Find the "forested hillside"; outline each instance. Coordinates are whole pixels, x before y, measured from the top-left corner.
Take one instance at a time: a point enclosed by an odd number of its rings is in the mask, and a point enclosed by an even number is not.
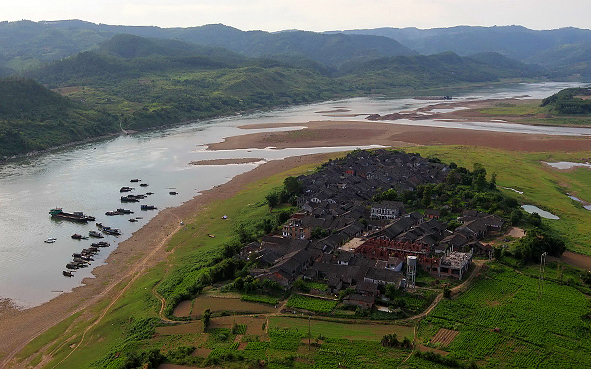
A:
[[[546,107],[550,108],[550,111],[554,113],[566,115],[587,115],[591,114],[591,89],[587,88],[567,88],[547,98],[542,101],[542,107]]]
[[[494,82],[502,78],[523,78],[539,76],[543,73],[540,69],[514,61],[495,53],[481,54],[470,57],[461,57],[452,52],[426,56],[417,56],[384,58],[362,63],[353,63],[343,66],[342,71],[348,75],[338,79],[348,85],[353,85],[364,91],[384,90],[407,87],[423,89],[460,83]]]
[[[103,135],[114,132],[118,129],[117,119],[112,115],[86,108],[56,93],[49,90],[33,80],[27,79],[8,78],[0,80],[0,157],[23,153],[47,148],[65,143]]]

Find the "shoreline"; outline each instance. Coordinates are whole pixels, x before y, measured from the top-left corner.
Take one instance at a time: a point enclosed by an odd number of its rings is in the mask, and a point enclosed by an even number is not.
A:
[[[92,271],[94,278],[86,278],[82,281],[83,285],[76,287],[72,291],[60,294],[49,301],[37,306],[23,309],[14,309],[9,299],[0,299],[0,367],[5,367],[10,363],[16,353],[20,352],[28,343],[61,321],[76,313],[81,312],[79,319],[89,318],[91,314],[84,311],[102,300],[114,298],[122,282],[126,284],[136,273],[143,273],[166,259],[169,254],[165,249],[168,239],[178,230],[180,221],[194,218],[215,201],[232,197],[248,184],[266,177],[306,164],[323,162],[332,153],[325,153],[291,157],[279,160],[273,160],[262,164],[249,171],[233,177],[230,181],[201,193],[179,206],[162,210],[144,226],[132,234],[130,238],[122,242],[107,258],[104,265],[99,266]],[[147,254],[144,262],[136,264],[137,260]]]

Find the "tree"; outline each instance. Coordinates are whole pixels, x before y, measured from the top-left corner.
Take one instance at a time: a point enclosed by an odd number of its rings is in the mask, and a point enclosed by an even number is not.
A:
[[[448,285],[446,284],[444,287],[443,291],[443,295],[444,297],[449,299],[451,296],[451,292],[452,292]]]
[[[272,209],[278,205],[279,201],[279,195],[275,192],[271,192],[273,193],[270,193],[265,197],[269,207]]]
[[[302,188],[300,183],[299,182],[295,177],[290,176],[284,179],[284,188],[287,193],[289,196],[298,195],[302,192]]]
[[[510,217],[510,221],[512,225],[514,225],[518,224],[521,219],[523,215],[522,211],[518,209],[515,209],[511,212]]]
[[[204,330],[207,330],[208,327],[210,322],[211,317],[211,313],[210,309],[206,309],[203,313],[201,319],[203,323]]]

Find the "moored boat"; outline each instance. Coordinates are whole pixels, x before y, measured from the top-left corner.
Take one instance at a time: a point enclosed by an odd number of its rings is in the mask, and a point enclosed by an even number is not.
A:
[[[68,213],[63,211],[62,208],[54,208],[49,211],[49,214],[53,217],[51,218],[63,219],[77,222],[86,223],[89,221],[94,221],[95,219],[94,217],[86,215],[82,212],[78,212]]]
[[[109,247],[110,245],[110,243],[103,241],[99,241],[101,242],[93,243],[92,242],[91,246],[96,248],[103,247]]]
[[[127,209],[119,208],[117,210],[118,213],[123,214],[131,214],[135,212],[132,211]]]
[[[157,207],[150,205],[141,205],[141,210],[153,210],[157,209]]]
[[[130,182],[134,183],[135,182],[139,182],[142,180],[135,178],[137,179],[131,179]]]
[[[89,236],[97,238],[104,238],[104,236],[100,233],[96,231],[92,230],[89,231]]]
[[[74,234],[70,237],[73,239],[81,240],[84,239],[88,239],[88,237],[83,236],[79,234]]]
[[[132,187],[124,186],[120,188],[120,192],[122,193],[125,192],[129,192],[133,190],[133,188]]]
[[[70,271],[63,271],[62,274],[63,272],[63,276],[69,277],[73,277],[73,273]]]

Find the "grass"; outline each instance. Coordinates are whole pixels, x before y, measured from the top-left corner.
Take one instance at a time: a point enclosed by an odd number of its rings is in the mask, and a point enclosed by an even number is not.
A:
[[[548,107],[540,107],[541,100],[536,100],[532,101],[526,100],[507,103],[501,102],[489,107],[476,110],[481,115],[493,118],[495,117],[508,119],[516,123],[551,126],[587,126],[591,125],[591,117],[553,115]]]
[[[540,107],[541,101],[537,100],[533,102],[529,101],[520,101],[513,103],[504,103],[506,102],[497,103],[491,107],[480,109],[478,110],[481,114],[489,116],[526,116],[530,115],[546,113],[547,109]]]

